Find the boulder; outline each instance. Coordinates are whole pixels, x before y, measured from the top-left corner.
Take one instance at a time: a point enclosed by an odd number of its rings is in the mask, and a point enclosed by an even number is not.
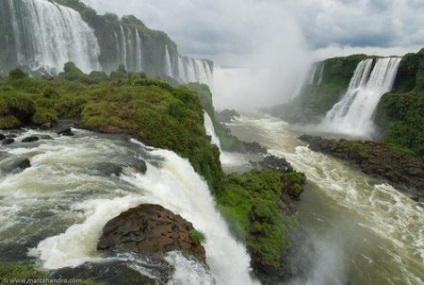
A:
[[[75,135],[72,131],[70,126],[64,126],[66,127],[61,127],[61,128],[57,130],[57,134],[59,135],[66,136],[73,136]]]
[[[34,142],[39,140],[39,137],[35,136],[31,136],[23,138],[21,142],[25,143]]]
[[[8,158],[2,161],[1,160],[0,169],[8,173],[17,173],[22,171],[27,168],[31,167],[30,161],[28,158],[24,157],[11,157],[13,158]]]
[[[2,145],[8,145],[13,143],[16,141],[12,138],[7,138],[3,140],[2,141]]]
[[[123,213],[111,220],[104,226],[102,234],[97,246],[97,250],[105,250],[109,251],[122,250],[140,254],[159,260],[164,259],[166,252],[176,251],[180,251],[187,256],[196,258],[198,261],[205,262],[205,250],[198,240],[193,239],[191,233],[194,229],[191,223],[187,221],[180,216],[175,214],[159,205],[148,204],[144,204],[131,209]]]
[[[5,135],[0,133],[0,141],[4,140],[6,137]]]

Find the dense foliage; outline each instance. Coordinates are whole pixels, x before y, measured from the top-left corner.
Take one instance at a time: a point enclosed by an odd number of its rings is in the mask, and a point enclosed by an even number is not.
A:
[[[424,116],[423,112],[424,108],[424,49],[415,54],[408,54],[404,56],[400,64],[393,91],[384,95],[380,101],[376,113],[375,120],[380,128],[382,138],[392,149],[396,151],[418,155],[424,159]]]
[[[138,137],[146,143],[156,147],[170,149],[189,159],[196,171],[204,176],[211,188],[217,191],[222,187],[220,181],[223,176],[219,160],[219,150],[211,145],[203,127],[203,111],[198,97],[195,93],[184,87],[173,87],[166,82],[157,79],[147,78],[144,74],[128,73],[124,70],[115,71],[122,74],[117,79],[111,80],[104,74],[96,72],[86,75],[71,63],[65,65],[65,70],[57,79],[49,80],[14,77],[17,71],[12,71],[10,79],[0,83],[0,129],[17,128],[26,125],[33,125],[37,127],[48,128],[54,125],[58,119],[72,119],[86,127],[107,132],[126,132]],[[112,72],[111,77],[117,76]]]
[[[225,190],[216,197],[221,210],[229,220],[231,227],[236,230],[237,235],[245,240],[248,249],[252,255],[254,265],[260,265],[260,267],[268,267],[276,269],[281,266],[281,259],[287,251],[289,244],[289,234],[297,222],[297,218],[290,214],[288,203],[285,198],[289,196],[294,192],[299,195],[302,190],[302,185],[305,180],[305,176],[292,170],[287,173],[284,173],[277,170],[255,170],[241,175],[230,175],[227,180]]]

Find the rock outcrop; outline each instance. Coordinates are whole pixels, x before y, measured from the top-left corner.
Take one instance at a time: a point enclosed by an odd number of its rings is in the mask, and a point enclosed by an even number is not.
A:
[[[360,141],[335,140],[325,139],[318,136],[303,135],[299,139],[308,143],[310,148],[315,151],[319,151],[350,162],[357,166],[365,173],[378,178],[386,180],[388,183],[401,190],[405,190],[415,198],[415,200],[424,201],[424,163],[421,159],[393,152],[385,144],[369,141],[362,142]]]
[[[167,252],[176,251],[180,251],[184,254],[190,257],[195,257],[198,261],[205,262],[205,250],[198,240],[194,239],[192,235],[194,229],[191,223],[187,221],[180,216],[175,214],[159,205],[144,204],[124,212],[107,223],[103,229],[102,235],[97,246],[97,250],[120,250],[132,252],[144,255],[159,260],[163,259]]]

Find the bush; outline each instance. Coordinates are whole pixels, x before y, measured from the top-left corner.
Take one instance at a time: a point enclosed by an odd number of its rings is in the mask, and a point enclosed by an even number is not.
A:
[[[195,229],[191,229],[189,233],[190,237],[193,241],[198,243],[202,243],[206,241],[206,237],[204,233]]]
[[[28,77],[28,75],[21,70],[17,68],[18,69],[15,69],[11,71],[10,70],[9,76],[9,80],[16,80],[23,79]]]

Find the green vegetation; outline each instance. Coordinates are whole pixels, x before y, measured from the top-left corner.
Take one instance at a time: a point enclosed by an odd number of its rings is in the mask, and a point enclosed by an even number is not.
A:
[[[247,173],[239,175],[230,175],[226,183],[225,191],[222,191],[217,197],[220,209],[227,218],[231,226],[236,232],[237,236],[245,241],[248,249],[251,253],[253,258],[252,262],[256,265],[270,267],[276,269],[281,266],[281,259],[288,248],[289,244],[289,233],[297,224],[297,217],[291,216],[287,203],[282,197],[287,197],[300,194],[305,178],[303,174],[292,171],[285,173],[280,172],[277,170],[254,170]]]
[[[27,280],[29,284],[41,284],[41,285],[48,284],[53,284],[49,282],[51,280],[58,279],[59,278],[50,278],[46,273],[36,270],[32,265],[25,263],[16,263],[6,262],[0,261],[0,284],[14,284],[13,280],[14,281],[18,280],[22,281]],[[100,285],[102,284],[91,280],[84,280],[83,282],[77,284],[86,285]],[[50,279],[48,282],[40,282],[46,279]],[[37,282],[35,283],[34,280]]]
[[[380,101],[376,111],[375,121],[380,128],[382,138],[390,147],[394,151],[405,154],[413,155],[417,155],[424,159],[424,116],[423,112],[424,108],[424,49],[415,54],[408,54],[404,56],[400,64],[393,91],[384,95]]]
[[[57,79],[47,80],[26,78],[9,80],[0,82],[0,128],[5,129],[15,128],[27,125],[33,125],[37,127],[48,128],[54,125],[58,119],[72,119],[83,124],[85,127],[108,132],[127,132],[141,139],[146,143],[155,147],[170,149],[189,160],[197,172],[201,173],[213,190],[218,191],[222,188],[220,181],[223,175],[219,159],[219,151],[215,146],[211,146],[203,126],[203,111],[198,97],[195,93],[184,87],[173,87],[164,81],[150,78],[146,78],[145,74],[125,73],[127,77],[114,80],[103,81],[104,75],[93,73],[85,75],[71,63],[67,63],[64,71]]]
[[[193,229],[189,232],[189,234],[192,240],[196,241],[194,242],[202,243],[206,241],[206,237],[204,233],[200,231]]]

